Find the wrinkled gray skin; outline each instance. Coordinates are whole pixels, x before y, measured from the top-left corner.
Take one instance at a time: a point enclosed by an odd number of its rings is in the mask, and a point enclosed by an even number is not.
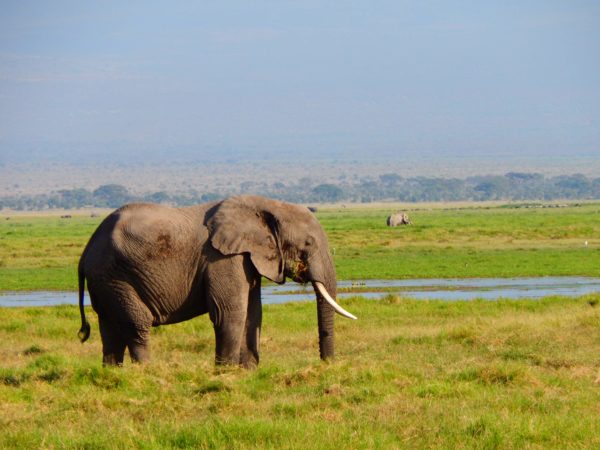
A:
[[[393,227],[395,227],[401,225],[407,225],[411,224],[411,223],[407,214],[399,212],[400,213],[395,213],[391,215],[387,218],[387,225]]]
[[[180,208],[151,204],[129,204],[115,211],[102,222],[89,241],[79,261],[79,289],[82,326],[79,335],[83,343],[90,335],[90,327],[85,318],[83,307],[84,284],[86,279],[92,305],[98,316],[103,348],[103,364],[122,365],[126,346],[133,361],[149,360],[149,332],[151,327],[180,322],[208,312],[214,327],[217,364],[239,364],[248,368],[259,363],[259,340],[262,316],[261,301],[261,275],[277,283],[285,283],[286,276],[300,283],[321,281],[334,299],[336,295],[336,277],[325,233],[313,214],[304,207],[255,196],[239,196],[221,202]],[[316,290],[320,357],[325,359],[334,357],[334,310]]]

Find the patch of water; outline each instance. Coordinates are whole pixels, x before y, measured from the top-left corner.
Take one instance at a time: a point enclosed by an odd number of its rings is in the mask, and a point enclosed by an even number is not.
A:
[[[477,298],[491,300],[502,298],[517,299],[522,298],[533,299],[551,295],[578,296],[600,291],[600,278],[586,277],[533,277],[527,278],[448,279],[377,280],[345,281],[339,282],[338,287],[342,291],[348,289],[361,292],[342,292],[338,294],[339,299],[357,295],[371,299],[378,299],[390,293],[400,294],[405,297],[418,299],[461,300],[472,300]],[[63,304],[77,304],[77,292],[38,291],[36,292],[5,292],[0,294],[0,306],[6,307],[23,306],[51,306]],[[265,285],[262,290],[262,303],[269,304],[314,300],[314,295],[311,285],[299,285],[291,283],[284,285]],[[86,292],[86,304],[89,304],[89,298]]]
[[[448,301],[481,299],[492,300],[501,298],[516,299],[523,298],[534,299],[552,295],[573,296],[578,296],[596,292],[600,292],[600,278],[586,277],[530,277],[526,278],[435,279],[382,280],[342,281],[338,283],[338,289],[353,289],[357,292],[344,292],[338,293],[338,298],[345,298],[355,296],[360,296],[371,299],[378,299],[390,293],[400,294],[405,297],[417,299],[448,300]],[[271,287],[273,293],[278,293],[270,303],[282,303],[293,301],[313,299],[314,294],[310,286],[296,286],[281,285]],[[385,292],[380,291],[385,288]]]

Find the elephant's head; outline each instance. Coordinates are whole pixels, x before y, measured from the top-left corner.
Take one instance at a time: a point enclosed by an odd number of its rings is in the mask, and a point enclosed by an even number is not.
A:
[[[357,319],[336,303],[336,276],[325,233],[315,216],[305,207],[254,196],[237,196],[224,201],[217,206],[215,212],[207,221],[212,246],[225,255],[248,253],[257,271],[263,276],[277,283],[284,283],[287,277],[301,283],[311,282],[317,297],[320,354],[322,359],[334,357],[334,312]]]

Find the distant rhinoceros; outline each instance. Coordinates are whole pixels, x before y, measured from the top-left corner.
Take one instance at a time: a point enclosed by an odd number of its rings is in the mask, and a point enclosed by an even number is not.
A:
[[[401,225],[406,225],[411,224],[411,222],[407,214],[402,212],[398,212],[391,215],[387,218],[387,225],[393,227]]]

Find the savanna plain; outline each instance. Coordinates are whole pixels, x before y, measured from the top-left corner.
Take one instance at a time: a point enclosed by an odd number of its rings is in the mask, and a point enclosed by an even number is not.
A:
[[[89,310],[93,336],[83,345],[78,341],[79,315],[76,306],[0,308],[0,448],[589,448],[600,447],[600,293],[574,298],[553,296],[538,300],[417,301],[390,291],[382,300],[366,300],[358,295],[340,303],[359,317],[358,321],[336,319],[336,360],[327,363],[319,361],[316,309],[311,302],[264,306],[260,365],[257,370],[217,369],[214,365],[214,339],[209,319],[204,316],[176,325],[155,328],[151,337],[153,357],[151,363],[113,368],[101,367],[101,348],[95,313]],[[600,204],[585,203],[558,208],[524,207],[537,205],[413,205],[409,211],[413,225],[391,229],[384,225],[390,206],[320,208],[317,214],[329,237],[339,279],[560,276],[565,275],[600,276]],[[0,290],[75,290],[77,258],[101,218],[75,214],[69,220],[49,215],[0,217]]]

